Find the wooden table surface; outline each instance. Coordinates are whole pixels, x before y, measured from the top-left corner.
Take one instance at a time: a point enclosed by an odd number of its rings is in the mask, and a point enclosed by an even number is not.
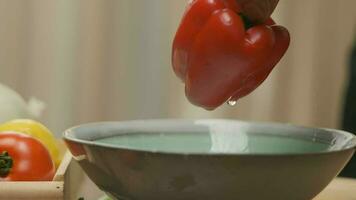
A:
[[[356,200],[356,179],[338,178],[336,178],[322,193],[317,196],[314,200]]]

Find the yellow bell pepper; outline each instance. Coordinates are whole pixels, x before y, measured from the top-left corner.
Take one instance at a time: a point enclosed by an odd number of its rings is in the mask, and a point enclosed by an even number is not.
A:
[[[47,148],[56,167],[56,169],[59,165],[61,161],[61,157],[59,147],[56,140],[54,136],[50,131],[50,130],[40,123],[33,120],[25,119],[17,119],[5,123],[0,125],[0,132],[7,131],[12,131],[21,133],[26,134],[38,140],[43,143],[43,145]]]

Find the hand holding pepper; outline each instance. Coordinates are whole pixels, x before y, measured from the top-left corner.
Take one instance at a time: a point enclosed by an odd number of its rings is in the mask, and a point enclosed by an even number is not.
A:
[[[285,53],[289,45],[290,40],[288,31],[284,27],[276,25],[269,15],[273,10],[278,1],[274,0],[193,0],[188,7],[176,34],[173,44],[172,59],[173,68],[176,74],[185,84],[185,89],[186,95],[190,102],[205,109],[212,110],[221,105],[227,101],[235,101],[247,95],[257,88],[266,78]],[[267,18],[267,20],[259,21]]]

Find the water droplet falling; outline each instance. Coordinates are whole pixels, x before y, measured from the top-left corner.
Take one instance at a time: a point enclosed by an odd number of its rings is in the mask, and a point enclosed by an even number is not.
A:
[[[226,103],[230,106],[235,106],[237,103],[237,101],[235,100],[230,100]]]

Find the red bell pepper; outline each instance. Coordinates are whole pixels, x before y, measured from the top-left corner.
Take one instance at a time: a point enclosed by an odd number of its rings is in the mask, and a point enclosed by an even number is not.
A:
[[[276,25],[271,18],[262,24],[252,24],[243,14],[236,0],[194,0],[188,6],[177,32],[173,43],[172,60],[173,68],[176,74],[181,80],[185,82],[185,90],[187,98],[194,104],[208,110],[212,110],[228,101],[235,101],[247,95],[257,88],[266,78],[285,53],[288,48],[290,40],[288,31],[284,27]]]

